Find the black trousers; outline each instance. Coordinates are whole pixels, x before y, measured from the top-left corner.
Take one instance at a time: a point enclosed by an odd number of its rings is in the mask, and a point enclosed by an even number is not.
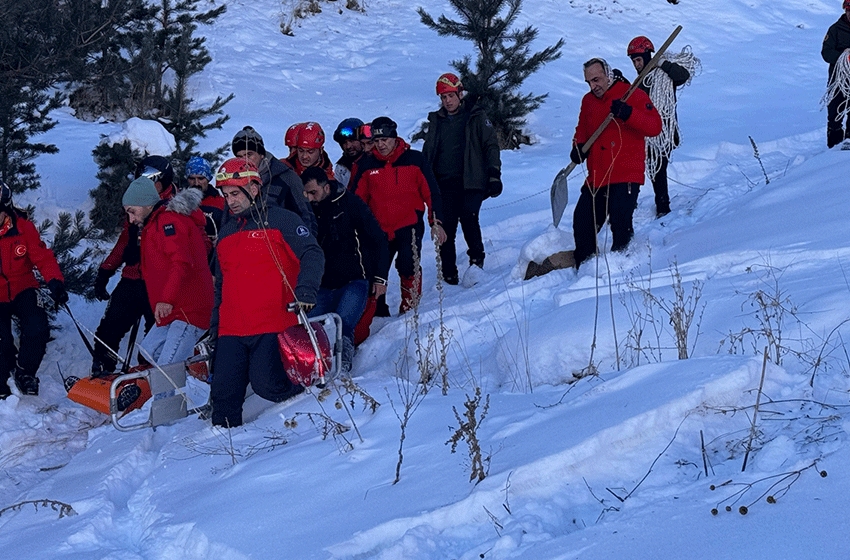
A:
[[[48,317],[39,293],[34,287],[21,292],[9,303],[0,303],[0,382],[5,386],[11,372],[17,367],[26,375],[36,375],[45,354],[50,332]],[[14,343],[12,324],[12,316],[17,317],[20,334],[20,353]]]
[[[391,263],[395,257],[395,265],[400,277],[410,277],[415,275],[418,263],[414,255],[413,245],[415,242],[418,258],[421,262],[422,245],[424,234],[424,223],[422,215],[417,212],[418,216],[418,220],[415,224],[396,230],[393,240],[389,242],[389,255]]]
[[[128,333],[139,318],[144,317],[144,332],[148,332],[154,323],[154,317],[149,302],[144,281],[140,279],[121,278],[111,295],[108,305],[96,331],[95,358],[101,362],[107,371],[111,371],[115,369],[117,362],[115,355],[106,348],[104,344],[114,351],[118,351],[122,339]]]
[[[249,382],[257,395],[272,402],[280,402],[300,392],[299,388],[292,384],[285,371],[282,362],[276,333],[248,336],[222,336],[218,338],[213,359],[210,396],[212,404],[212,423],[217,426],[234,427],[242,424],[242,413],[246,390]]]
[[[582,186],[580,196],[575,208],[573,218],[574,237],[576,246],[574,255],[577,266],[596,252],[597,247],[596,238],[607,218],[610,224],[613,239],[611,251],[620,251],[625,249],[633,236],[633,213],[636,208],[640,185],[636,183],[616,183],[595,190],[594,195],[587,186]]]
[[[655,176],[651,178],[655,197],[655,204],[657,212],[670,212],[670,201],[668,189],[668,179],[667,172],[669,161],[668,157],[662,157],[659,169]]]
[[[479,219],[479,213],[484,197],[484,191],[463,190],[462,185],[445,185],[441,183],[442,213],[442,225],[447,237],[446,241],[440,247],[440,252],[444,277],[458,277],[456,245],[455,244],[459,223],[468,248],[467,254],[469,258],[470,265],[475,264],[483,267],[485,255]]]
[[[827,105],[828,121],[828,125],[827,127],[828,131],[833,130],[840,130],[844,131],[845,127],[844,122],[838,122],[837,120],[839,111],[839,107],[846,99],[844,95],[839,92],[833,100]]]

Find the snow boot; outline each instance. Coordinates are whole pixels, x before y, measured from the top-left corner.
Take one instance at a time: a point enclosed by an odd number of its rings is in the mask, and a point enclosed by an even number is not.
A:
[[[845,137],[845,133],[843,129],[839,128],[828,128],[827,135],[827,142],[828,148],[832,148],[837,145],[841,144]]]
[[[106,375],[112,374],[114,370],[114,365],[110,369],[102,360],[98,358],[94,358],[92,362],[91,371],[91,377],[97,378]]]
[[[21,394],[29,396],[37,396],[39,393],[39,380],[35,375],[27,373],[19,369],[17,369],[14,376],[16,385]]]
[[[401,282],[401,303],[399,309],[399,314],[403,314],[408,311],[418,306],[421,295],[421,268],[420,273],[413,276],[403,276],[400,278]]]
[[[123,412],[131,406],[138,400],[142,393],[142,391],[140,387],[134,383],[127,383],[119,392],[116,401],[117,408],[119,412]]]

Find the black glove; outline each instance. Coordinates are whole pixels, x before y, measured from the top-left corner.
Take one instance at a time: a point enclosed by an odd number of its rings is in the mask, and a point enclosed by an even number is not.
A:
[[[611,107],[611,114],[616,118],[618,118],[624,122],[628,120],[632,113],[632,107],[625,103],[624,101],[617,99],[612,102]]]
[[[573,146],[570,154],[570,158],[572,162],[578,165],[582,163],[587,158],[587,154],[583,154],[582,150],[584,146],[584,143],[578,143]]]
[[[672,65],[671,61],[665,60],[661,62],[659,66],[661,69],[663,71],[669,75]]]
[[[315,303],[309,303],[296,300],[287,305],[287,310],[294,313],[298,313],[302,309],[307,315],[315,307]]]
[[[65,288],[63,281],[56,279],[48,281],[47,286],[51,294],[52,298],[56,304],[57,308],[67,303],[69,299],[69,297]]]
[[[103,268],[99,268],[94,284],[93,289],[95,298],[101,301],[106,301],[110,299],[110,294],[106,288],[109,281],[114,272]]]
[[[497,197],[502,193],[503,189],[503,184],[499,178],[490,178],[487,186],[486,191],[487,197],[493,198]]]

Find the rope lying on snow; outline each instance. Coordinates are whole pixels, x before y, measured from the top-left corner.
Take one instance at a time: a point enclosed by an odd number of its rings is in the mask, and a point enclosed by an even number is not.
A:
[[[651,71],[644,79],[643,83],[649,90],[649,96],[661,116],[662,122],[662,132],[657,136],[648,138],[646,143],[647,151],[646,169],[650,176],[654,177],[660,169],[662,159],[669,156],[676,145],[676,137],[681,138],[676,111],[676,101],[675,88],[669,75],[658,67]],[[683,67],[689,72],[689,78],[682,87],[689,85],[692,79],[701,69],[701,62],[692,52],[690,46],[686,46],[680,53],[665,53],[662,57],[662,62],[665,60]]]
[[[841,93],[846,99],[839,106],[836,122],[843,122],[850,111],[850,77],[850,49],[846,49],[838,59],[834,69],[826,91],[821,101],[821,106],[826,106]]]

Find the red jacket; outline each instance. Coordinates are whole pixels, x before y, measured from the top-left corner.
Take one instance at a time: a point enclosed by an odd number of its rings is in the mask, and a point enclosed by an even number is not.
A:
[[[645,167],[645,137],[653,137],[661,132],[661,117],[648,97],[643,91],[636,89],[627,102],[633,109],[629,118],[624,122],[619,119],[614,119],[601,134],[591,147],[588,154],[587,165],[588,174],[585,184],[594,189],[617,183],[644,183]],[[629,88],[629,84],[617,81],[609,88],[601,99],[589,92],[582,99],[580,114],[574,138],[576,144],[585,143],[610,113],[611,105],[615,99],[620,99]]]
[[[122,270],[121,277],[134,280],[141,279],[141,272],[139,263],[137,259],[131,256],[132,262],[127,262],[128,253],[126,252],[130,239],[130,230],[137,234],[138,228],[130,228],[130,223],[125,218],[122,230],[113,248],[99,267],[114,273],[122,264],[126,264]],[[160,195],[161,200],[168,200],[174,196],[175,192],[173,185],[163,190]],[[137,238],[134,242],[138,243]]]
[[[197,211],[202,195],[198,189],[185,189],[167,203],[162,202],[157,205],[144,224],[141,235],[141,270],[152,310],[161,302],[171,304],[174,308],[171,314],[157,324],[161,326],[167,325],[176,320],[181,320],[201,329],[209,328],[213,304],[213,283],[207,259],[207,238],[204,232],[205,220],[202,213]]]
[[[9,303],[20,293],[26,289],[39,287],[39,283],[33,272],[33,267],[37,269],[46,282],[55,279],[64,281],[60,268],[53,253],[42,240],[35,226],[21,214],[10,214],[4,223],[0,225],[0,303]]]
[[[430,167],[426,162],[421,152],[414,150],[403,140],[399,138],[395,149],[387,156],[383,156],[375,149],[367,156],[359,160],[356,170],[357,176],[352,179],[352,190],[366,202],[389,240],[393,239],[397,230],[415,224],[419,219],[417,212],[424,213],[426,204],[430,211],[428,218],[430,224],[441,217],[440,192]]]
[[[228,214],[222,227],[216,249],[215,298],[216,304],[213,316],[213,330],[220,336],[249,336],[280,332],[297,323],[297,316],[286,309],[287,305],[296,300],[313,303],[322,278],[325,263],[322,250],[301,219],[294,213],[275,206],[269,206],[264,221],[258,224],[255,210],[248,210],[237,216]]]

